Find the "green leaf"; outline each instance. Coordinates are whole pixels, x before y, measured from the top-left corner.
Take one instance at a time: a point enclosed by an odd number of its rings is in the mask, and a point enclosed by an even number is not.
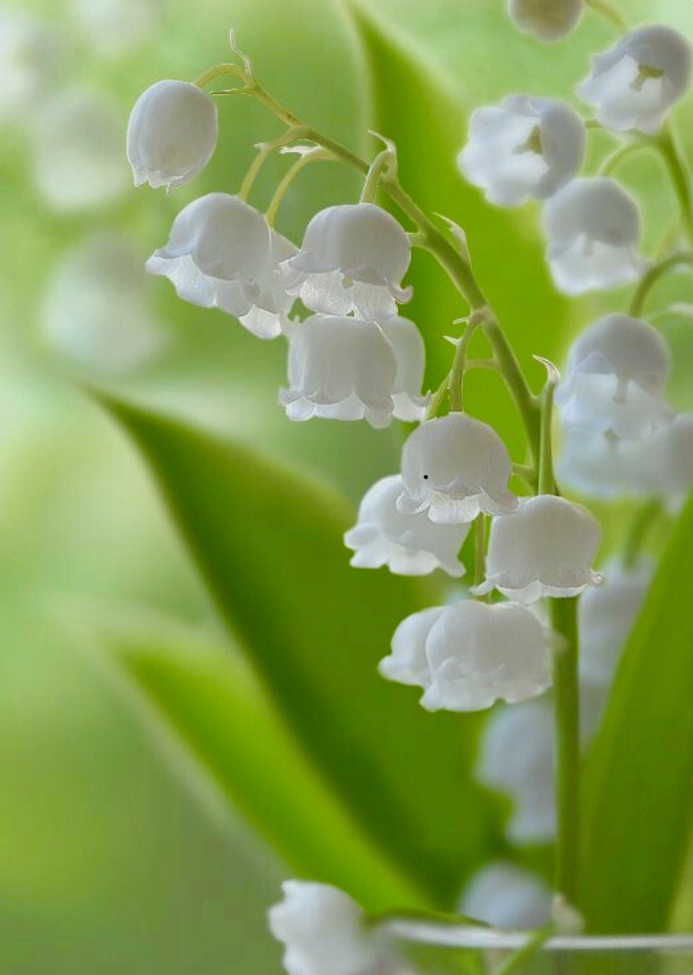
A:
[[[585,773],[585,809],[583,905],[591,931],[652,932],[665,930],[684,869],[693,823],[693,618],[691,611],[690,559],[693,548],[693,497],[672,535],[642,613],[628,643],[602,729],[589,755]]]
[[[201,769],[207,789],[210,779],[225,800],[231,802],[275,849],[296,875],[334,884],[352,891],[362,904],[398,903],[403,899],[416,899],[417,893],[400,873],[363,835],[312,768],[269,703],[256,679],[237,655],[196,635],[171,634],[140,629],[130,633],[117,628],[101,638],[121,673],[126,674],[149,719],[154,716],[157,738],[164,729],[167,743],[173,733],[176,757],[183,753],[198,775]]]
[[[456,157],[465,139],[467,124],[462,101],[449,81],[445,81],[435,65],[425,60],[423,49],[413,47],[406,38],[361,0],[354,0],[349,4],[364,44],[372,77],[374,111],[373,128],[394,140],[398,147],[399,169],[402,184],[429,215],[440,214],[459,223],[466,233],[474,271],[536,389],[544,381],[540,369],[532,359],[533,353],[559,359],[571,305],[554,290],[544,259],[544,242],[531,209],[509,211],[487,204],[480,191],[468,184],[456,169]],[[426,254],[416,254],[406,282],[414,284],[414,299],[402,312],[416,321],[426,338],[429,386],[436,388],[450,367],[452,352],[443,335],[458,335],[461,327],[453,322],[468,310],[440,267]],[[466,382],[467,408],[497,428],[519,461],[524,438],[515,408],[498,376],[485,371],[478,374],[471,373]],[[466,22],[468,12],[457,6],[460,23]],[[480,343],[480,351],[486,354],[489,348]]]
[[[338,498],[265,461],[248,450],[131,405],[102,398],[103,402],[135,439],[152,468],[169,507],[219,607],[306,752],[367,837],[419,888],[421,905],[451,907],[467,874],[502,847],[494,804],[470,777],[479,720],[476,716],[429,715],[418,706],[415,691],[385,682],[376,672],[377,661],[388,653],[390,638],[399,620],[424,605],[419,581],[350,568],[341,536],[355,514]]]

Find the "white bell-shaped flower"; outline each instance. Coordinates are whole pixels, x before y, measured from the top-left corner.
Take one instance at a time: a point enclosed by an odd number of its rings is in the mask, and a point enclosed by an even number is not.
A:
[[[247,329],[262,338],[274,338],[285,328],[287,311],[291,302],[283,287],[278,265],[283,255],[294,250],[292,243],[271,230],[261,213],[237,197],[221,193],[210,193],[191,202],[175,218],[167,245],[153,253],[145,265],[149,273],[169,277],[181,299],[203,307],[214,307],[238,318]]]
[[[662,438],[657,434],[638,440],[622,439],[609,430],[605,432],[582,425],[564,423],[562,427],[561,445],[555,464],[555,472],[559,484],[590,498],[606,500],[629,497],[642,497],[658,492],[658,477],[665,460],[666,452]],[[662,435],[669,428],[662,427]]]
[[[341,316],[353,313],[365,320],[378,322],[397,315],[397,303],[405,303],[411,298],[412,288],[402,289],[401,281],[408,269],[411,256],[411,246],[408,236],[398,222],[381,207],[369,203],[333,206],[319,212],[309,223],[299,252],[283,264],[288,292],[299,297],[307,307],[316,312]]]
[[[600,541],[600,529],[597,521],[587,509],[563,498],[550,495],[520,499],[516,512],[492,520],[486,563],[486,582],[475,591],[485,593],[495,588],[510,598],[528,604],[542,597],[571,597],[583,592],[587,586],[599,582],[599,577],[590,569]]]
[[[662,396],[670,368],[670,353],[667,344],[658,331],[645,322],[623,315],[614,314],[601,319],[580,335],[570,350],[568,367],[563,380],[557,388],[555,400],[564,423],[584,426],[605,433],[609,431],[620,437],[635,439],[646,437],[671,419],[671,412]]]
[[[611,685],[621,653],[644,602],[652,580],[654,566],[648,561],[642,561],[629,569],[615,561],[604,567],[604,585],[587,590],[578,603],[578,615],[580,639],[580,670],[582,677],[607,687]]]
[[[512,462],[502,441],[490,426],[463,413],[455,412],[443,417],[425,421],[406,440],[402,455],[402,472],[404,491],[398,501],[398,508],[402,513],[411,514],[427,511],[430,520],[443,524],[452,524],[472,521],[481,512],[496,515],[510,512],[517,506],[517,498],[506,488],[512,472]]]
[[[693,485],[693,413],[684,413],[675,417],[671,425],[659,432],[658,437],[664,444],[665,463],[660,471],[658,489],[670,511],[676,512],[685,504]]]
[[[556,826],[553,766],[554,719],[551,704],[543,700],[533,700],[511,707],[498,709],[492,713],[485,727],[481,743],[480,756],[476,769],[476,777],[483,784],[510,797],[513,802],[513,811],[506,828],[508,837],[512,842],[523,843],[541,842],[553,838]]]
[[[584,9],[584,0],[509,0],[509,15],[517,27],[523,32],[533,34],[543,41],[549,43],[559,40],[568,34],[576,27]]]
[[[0,119],[22,121],[26,118],[28,108],[35,109],[37,101],[56,88],[65,65],[66,53],[62,37],[50,24],[18,10],[4,10],[0,16]]]
[[[403,489],[401,476],[395,475],[380,480],[369,489],[360,505],[357,524],[345,534],[345,544],[355,552],[350,565],[362,568],[378,568],[385,565],[395,574],[416,576],[429,574],[439,567],[453,577],[461,577],[465,570],[458,558],[461,547],[469,531],[470,525],[436,525],[423,513],[409,515],[400,513],[395,504]]]
[[[392,394],[397,374],[397,362],[393,348],[377,324],[352,317],[337,317],[325,315],[315,315],[302,322],[293,323],[288,330],[289,347],[288,370],[289,388],[280,391],[280,403],[286,407],[287,416],[293,420],[307,420],[313,417],[341,420],[359,420],[365,418],[372,427],[383,428],[391,422],[394,409]]]
[[[548,886],[540,877],[509,862],[494,862],[485,866],[474,875],[467,886],[459,908],[466,916],[483,921],[497,928],[512,930],[538,928],[548,923],[551,914],[552,894]]]
[[[638,278],[648,265],[637,253],[641,235],[641,219],[637,203],[616,181],[603,177],[574,179],[548,200],[544,209],[543,222],[548,241],[547,257],[556,286],[566,294],[575,295],[594,290],[603,290],[626,284]]]
[[[678,31],[666,26],[653,25],[636,29],[626,34],[610,49],[594,58],[591,74],[577,89],[582,100],[595,106],[597,120],[604,126],[615,131],[637,130],[651,135],[659,131],[671,106],[683,96],[689,84],[691,72],[691,49],[689,43]]]
[[[533,96],[513,95],[505,98],[500,106],[486,106],[475,110],[470,119],[468,143],[457,158],[460,171],[473,184],[485,190],[488,201],[501,206],[518,206],[531,198],[547,199],[576,175],[582,164],[585,148],[585,127],[577,112],[567,103]]]
[[[122,122],[118,108],[99,92],[80,88],[73,88],[61,92],[40,108],[32,125],[33,174],[38,189],[46,203],[57,212],[82,212],[114,204],[128,188],[127,166],[122,153]]]
[[[292,880],[282,883],[284,899],[268,911],[269,926],[273,936],[285,946],[283,965],[289,975],[394,975],[397,971],[397,960],[385,935],[367,927],[364,911],[350,896],[335,887],[325,884]]]
[[[205,168],[215,150],[218,132],[217,108],[211,96],[193,83],[173,80],[162,80],[152,85],[141,94],[131,111],[127,131],[127,156],[132,168],[136,187],[146,182],[154,188],[165,186],[168,190],[191,181]]]
[[[128,239],[111,234],[100,234],[86,239],[75,249],[65,255],[49,279],[42,305],[41,324],[50,345],[73,362],[109,373],[116,373],[137,367],[162,350],[166,343],[164,332],[153,317],[149,305],[147,290],[148,282],[142,271],[137,250]]]
[[[489,605],[472,600],[463,600],[436,612],[430,610],[415,614],[402,622],[394,634],[391,655],[380,663],[380,673],[388,679],[407,684],[415,684],[424,688],[421,705],[428,710],[474,711],[491,707],[499,698],[512,703],[533,697],[545,691],[551,682],[550,660],[545,632],[536,617],[522,606],[511,603]]]
[[[397,371],[392,394],[394,405],[394,416],[399,419],[410,422],[423,421],[431,396],[422,396],[421,391],[425,368],[425,343],[416,325],[408,319],[398,316],[383,321],[379,326],[392,346],[397,362]]]

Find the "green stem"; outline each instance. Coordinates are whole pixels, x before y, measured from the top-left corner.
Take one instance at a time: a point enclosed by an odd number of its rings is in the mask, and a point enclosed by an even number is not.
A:
[[[386,149],[378,154],[371,164],[360,196],[360,202],[365,203],[373,203],[376,197],[380,182],[387,168],[392,164],[393,158],[392,150]]]
[[[630,29],[626,20],[616,8],[606,0],[585,0],[587,6],[606,19],[612,24],[621,32],[626,32]]]
[[[466,354],[469,343],[478,323],[473,321],[469,321],[461,337],[457,342],[455,353],[449,376],[450,404],[453,411],[460,412],[464,411],[463,398],[463,386],[466,363]]]
[[[289,144],[302,136],[304,130],[300,127],[292,127],[275,140],[261,145],[244,178],[238,193],[239,198],[246,201],[264,164],[273,152],[280,148]]]
[[[556,494],[556,487],[553,465],[552,448],[552,428],[553,404],[555,385],[550,379],[545,385],[541,400],[541,426],[538,483],[538,494]]]
[[[231,74],[240,79],[246,81],[247,77],[245,72],[241,66],[231,63],[221,63],[210,68],[198,77],[194,82],[196,86],[203,88],[211,81],[222,75]]]
[[[693,266],[693,252],[682,251],[674,254],[653,265],[643,277],[633,296],[629,309],[629,314],[634,317],[641,317],[643,312],[646,300],[651,290],[660,278],[676,267],[683,264]]]
[[[655,143],[659,148],[670,173],[673,185],[681,206],[683,222],[690,242],[693,243],[693,190],[691,186],[691,175],[674,129],[670,121],[662,130]]]
[[[580,741],[578,660],[577,597],[555,598],[549,600],[552,627],[560,644],[554,652],[553,681],[555,716],[554,762],[555,778],[555,796],[557,815],[557,832],[554,887],[557,893],[562,894],[570,906],[579,906],[580,820]]]
[[[286,194],[296,178],[304,168],[315,162],[331,160],[331,155],[319,149],[313,149],[300,156],[287,171],[277,186],[274,194],[270,202],[265,215],[268,224],[273,227],[280,207]]]
[[[538,465],[540,450],[540,436],[541,418],[539,402],[532,393],[523,375],[515,353],[496,319],[491,317],[484,324],[484,330],[492,346],[501,372],[518,408],[526,431],[528,445],[533,462]]]
[[[606,158],[599,167],[598,175],[606,177],[611,176],[617,167],[627,158],[637,152],[646,149],[653,150],[655,147],[651,142],[643,140],[636,140],[621,146],[608,156]]]
[[[622,563],[625,568],[632,568],[636,563],[641,553],[646,536],[652,525],[656,520],[661,511],[661,502],[656,498],[652,498],[643,503],[636,513],[627,535],[622,554]]]
[[[555,926],[551,924],[532,933],[525,944],[506,958],[494,972],[493,975],[512,975],[523,967],[524,963],[532,959],[542,946],[555,932]]]

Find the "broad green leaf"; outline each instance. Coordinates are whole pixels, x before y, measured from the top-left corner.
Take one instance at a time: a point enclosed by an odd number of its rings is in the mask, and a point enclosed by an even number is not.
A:
[[[114,630],[100,638],[119,671],[126,674],[144,706],[146,715],[156,717],[155,731],[172,733],[180,751],[213,783],[226,801],[230,801],[274,848],[296,875],[335,884],[353,892],[363,904],[394,904],[417,899],[417,892],[361,833],[294,743],[247,666],[227,648],[193,637],[162,635],[160,627],[155,637],[151,631],[129,632]]]
[[[341,537],[355,515],[342,501],[257,457],[248,450],[128,404],[101,399],[136,441],[148,461],[170,509],[225,620],[233,630],[308,755],[368,837],[419,888],[422,902],[451,907],[468,872],[500,849],[495,805],[470,779],[478,720],[475,716],[429,715],[417,705],[416,692],[385,682],[376,672],[377,661],[387,653],[392,632],[403,617],[424,605],[419,582],[350,568]]]
[[[584,886],[582,903],[592,931],[648,932],[665,930],[684,868],[693,826],[693,616],[691,612],[690,554],[693,547],[693,497],[672,535],[642,613],[626,648],[603,727],[588,758],[585,776]]]
[[[426,61],[422,49],[408,44],[398,29],[389,30],[385,21],[373,15],[369,4],[354,0],[349,4],[364,42],[373,80],[374,128],[397,143],[401,182],[429,215],[442,214],[460,224],[467,236],[474,270],[536,388],[544,378],[531,357],[534,352],[557,360],[562,348],[571,305],[553,289],[543,256],[544,244],[530,209],[508,211],[487,204],[479,191],[465,182],[456,169],[456,156],[464,141],[467,125],[460,91],[442,77],[435,64]],[[428,384],[436,389],[451,363],[452,349],[442,336],[459,334],[460,326],[452,323],[467,311],[465,305],[442,271],[427,254],[416,254],[407,281],[414,284],[414,300],[402,311],[418,323],[426,339],[429,364]],[[523,438],[513,405],[498,376],[485,372],[470,375],[468,408],[497,428],[520,460]],[[473,12],[458,6],[461,23]]]

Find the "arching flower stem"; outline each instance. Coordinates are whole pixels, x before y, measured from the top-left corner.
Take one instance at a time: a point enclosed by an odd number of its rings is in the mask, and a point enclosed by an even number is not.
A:
[[[253,160],[243,180],[237,195],[243,200],[247,201],[256,179],[265,163],[272,153],[302,137],[303,131],[300,127],[293,127],[276,139],[260,145],[259,150]]]
[[[287,192],[299,174],[309,165],[316,162],[333,160],[332,154],[318,147],[314,147],[301,154],[294,162],[277,185],[275,192],[268,206],[265,216],[269,225],[273,227],[280,207]]]
[[[693,252],[681,251],[667,257],[653,265],[643,277],[633,296],[629,309],[629,315],[636,318],[642,317],[646,300],[650,292],[659,279],[680,265],[688,265],[693,267]]]
[[[394,165],[396,170],[396,159],[392,150],[388,148],[380,152],[371,163],[362,190],[360,198],[360,203],[374,203],[381,182],[384,178],[386,174]]]
[[[463,333],[456,343],[456,349],[449,377],[450,402],[452,410],[462,412],[464,408],[463,403],[463,385],[466,366],[466,356],[469,343],[480,321],[472,316],[467,322]]]
[[[691,185],[691,175],[674,129],[672,123],[668,122],[654,142],[659,149],[670,174],[675,191],[680,203],[683,222],[690,242],[693,244],[693,189]]]
[[[616,169],[622,162],[641,150],[653,150],[657,148],[650,140],[642,139],[635,139],[622,145],[607,156],[599,167],[597,175],[607,177],[612,175]]]
[[[607,20],[621,32],[627,32],[629,29],[629,25],[618,9],[613,6],[608,0],[585,0],[587,6],[595,12]]]

